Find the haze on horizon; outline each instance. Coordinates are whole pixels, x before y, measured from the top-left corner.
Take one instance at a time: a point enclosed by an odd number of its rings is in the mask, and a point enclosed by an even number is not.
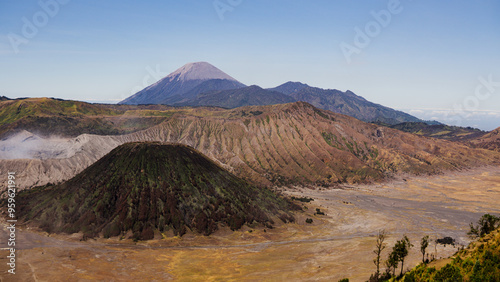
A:
[[[299,81],[316,87],[349,90],[373,102],[405,111],[420,118],[490,130],[500,126],[500,57],[497,52],[500,48],[500,3],[495,1],[437,3],[430,1],[370,1],[362,6],[344,1],[246,1],[211,0],[207,1],[151,1],[147,3],[118,1],[92,2],[61,0],[5,1],[0,3],[1,32],[0,37],[0,94],[11,98],[44,96],[86,101],[117,102],[151,84],[189,62],[207,61],[244,84],[274,87],[288,81]]]

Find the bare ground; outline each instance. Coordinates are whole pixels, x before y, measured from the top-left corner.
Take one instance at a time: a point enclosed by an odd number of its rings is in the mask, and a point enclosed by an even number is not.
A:
[[[282,191],[289,195],[311,197],[316,200],[306,205],[306,213],[297,215],[297,223],[281,225],[271,230],[245,228],[234,233],[224,229],[209,237],[188,234],[180,238],[174,237],[137,244],[128,240],[102,239],[80,242],[79,235],[50,235],[18,227],[16,241],[16,275],[7,274],[7,250],[0,250],[0,281],[86,281],[90,280],[117,281],[144,280],[159,281],[172,280],[187,281],[242,280],[336,281],[347,276],[352,281],[366,281],[375,268],[372,262],[375,236],[378,230],[384,229],[390,233],[384,253],[384,259],[395,241],[407,234],[414,245],[404,268],[415,266],[422,258],[419,249],[419,239],[428,234],[433,239],[449,236],[455,238],[460,245],[468,243],[466,235],[469,222],[474,222],[484,213],[500,213],[497,202],[500,197],[500,166],[429,177],[401,177],[385,184],[346,186],[338,188],[309,188],[299,187],[287,188]],[[445,247],[431,243],[427,251],[438,257],[447,257],[458,250],[451,246]],[[6,228],[1,228],[0,237],[2,248],[6,244],[7,236]],[[313,215],[317,207],[327,215]],[[305,224],[305,218],[313,218],[313,224]]]

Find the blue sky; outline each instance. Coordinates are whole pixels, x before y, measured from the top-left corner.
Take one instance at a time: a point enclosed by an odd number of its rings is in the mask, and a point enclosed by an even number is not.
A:
[[[117,102],[189,62],[207,61],[247,85],[255,84],[265,87],[273,87],[288,81],[299,81],[318,87],[352,91],[374,102],[406,111],[423,118],[434,118],[445,122],[490,129],[500,126],[500,1],[348,1],[248,0],[112,1],[50,0],[30,1],[0,0],[0,95],[11,97],[38,97],[45,96],[79,100]],[[344,54],[342,46],[357,48],[349,57]],[[355,40],[360,30],[368,40]],[[214,3],[227,8],[225,12],[214,7]],[[37,30],[29,29],[27,25],[33,25]]]

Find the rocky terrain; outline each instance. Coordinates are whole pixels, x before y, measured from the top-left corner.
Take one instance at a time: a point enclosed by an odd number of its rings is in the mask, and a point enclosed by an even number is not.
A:
[[[172,107],[160,105],[91,105],[84,103],[51,99],[2,100],[4,117],[11,119],[0,126],[6,132],[0,141],[0,171],[16,171],[18,190],[40,186],[20,193],[20,216],[30,224],[19,227],[19,277],[27,281],[51,280],[55,273],[76,279],[175,279],[202,280],[252,277],[258,280],[319,278],[336,281],[347,276],[353,281],[365,281],[373,271],[372,254],[375,231],[384,228],[392,234],[387,243],[392,244],[406,233],[414,243],[427,234],[437,239],[449,235],[465,245],[467,225],[485,212],[498,213],[497,202],[500,153],[494,149],[497,130],[466,143],[444,140],[406,132],[318,108],[304,102],[225,109],[213,107]],[[63,121],[71,118],[82,120],[99,120],[101,134],[91,134],[96,127],[75,127]],[[277,190],[290,197],[304,211],[289,213],[291,205],[262,186],[278,186]],[[144,146],[130,142],[179,142],[178,150],[165,150],[157,143]],[[436,245],[433,253],[439,257],[449,256],[457,250]],[[404,265],[415,266],[422,258],[414,249]],[[30,118],[45,117],[44,126],[33,125]],[[52,232],[79,232],[73,235],[42,233],[33,227]],[[218,193],[217,185],[241,189]],[[146,243],[135,244],[134,240],[152,239]],[[142,269],[132,269],[129,265],[141,265]],[[48,262],[56,260],[62,262],[56,266]],[[9,235],[0,232],[0,239]],[[251,202],[257,196],[258,203]]]

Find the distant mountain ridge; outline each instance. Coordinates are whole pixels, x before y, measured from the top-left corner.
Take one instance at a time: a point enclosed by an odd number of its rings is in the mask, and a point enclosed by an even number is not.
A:
[[[257,86],[245,89],[245,85],[208,63],[204,62],[188,63],[159,81],[124,100],[119,104],[163,104],[177,106],[215,106],[227,108],[232,108],[244,106],[278,104],[299,101],[307,102],[319,108],[351,116],[366,122],[378,122],[392,125],[407,122],[428,122],[403,112],[368,101],[348,90],[344,92],[333,89],[324,89],[313,87],[303,83],[290,81],[276,87],[268,89],[263,89]]]
[[[425,121],[403,112],[368,101],[364,98],[348,90],[344,92],[334,89],[325,89],[314,87],[298,82],[287,82],[277,87],[269,89],[289,95],[297,101],[307,102],[319,108],[332,111],[338,113],[345,114],[366,122],[381,122],[389,124],[396,124],[404,122],[425,122]]]
[[[310,103],[316,107],[326,110],[351,116],[366,122],[378,122],[391,125],[398,124],[405,122],[416,122],[429,123],[410,115],[369,101],[357,95],[350,91],[343,92],[335,89],[323,89],[309,86],[299,82],[288,82],[277,87],[268,89],[263,89],[255,85],[251,86],[220,91],[206,91],[198,90],[197,97],[182,95],[177,96],[187,97],[180,102],[169,104],[175,106],[215,106],[227,108],[235,108],[244,106],[280,104],[299,101]]]
[[[280,92],[287,95],[290,95],[299,91],[307,87],[311,87],[309,85],[299,82],[294,82],[290,81],[273,88],[268,88],[268,90],[270,90]]]

